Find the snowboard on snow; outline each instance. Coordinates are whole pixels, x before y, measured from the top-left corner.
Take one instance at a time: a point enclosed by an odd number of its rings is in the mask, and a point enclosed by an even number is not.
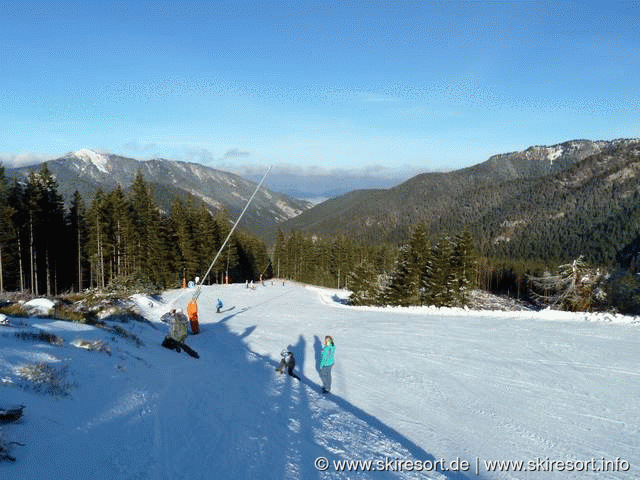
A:
[[[161,345],[166,348],[174,350],[179,353],[183,350],[191,356],[195,358],[199,358],[199,354],[194,350],[183,342],[181,342],[169,336],[165,336],[165,337]]]

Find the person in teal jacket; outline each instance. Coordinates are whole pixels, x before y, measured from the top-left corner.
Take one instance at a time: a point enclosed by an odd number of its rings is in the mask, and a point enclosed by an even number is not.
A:
[[[322,393],[329,393],[331,388],[331,369],[334,364],[335,346],[332,336],[326,336],[323,348],[321,354],[320,371],[319,373],[323,384]]]

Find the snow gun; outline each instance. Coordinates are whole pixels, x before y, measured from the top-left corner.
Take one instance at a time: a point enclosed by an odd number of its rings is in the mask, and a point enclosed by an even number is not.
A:
[[[204,281],[207,277],[221,254],[243,216],[271,170],[272,166],[270,166],[258,184],[255,190],[247,202],[243,210],[231,229],[222,245],[218,251],[206,273],[202,277],[195,290],[192,297],[188,302],[187,307],[188,316],[191,323],[192,332],[195,334],[199,333],[198,312],[197,300],[201,292],[201,288]]]

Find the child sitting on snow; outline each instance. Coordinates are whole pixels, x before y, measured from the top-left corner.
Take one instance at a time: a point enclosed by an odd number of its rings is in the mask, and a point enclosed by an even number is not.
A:
[[[296,363],[293,353],[285,349],[281,353],[281,357],[282,357],[278,366],[276,369],[279,373],[284,374],[286,368],[287,373],[291,376],[299,380],[300,378],[292,371],[295,367]]]

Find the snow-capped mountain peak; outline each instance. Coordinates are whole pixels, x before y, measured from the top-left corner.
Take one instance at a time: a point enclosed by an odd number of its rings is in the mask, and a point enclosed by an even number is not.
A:
[[[87,148],[83,148],[68,155],[73,156],[83,160],[84,161],[92,164],[100,171],[104,173],[109,173],[107,168],[108,164],[108,156],[104,154],[99,153]]]
[[[189,196],[201,201],[214,212],[224,208],[231,218],[237,218],[255,188],[255,183],[228,172],[219,171],[203,165],[187,162],[166,160],[160,158],[141,161],[106,152],[101,153],[89,148],[81,148],[49,162],[50,171],[58,183],[60,192],[69,203],[77,190],[84,199],[92,199],[98,189],[106,193],[119,186],[126,189],[133,184],[138,174],[142,174],[145,182],[152,186],[161,212],[169,212],[175,197],[187,202]],[[243,228],[263,236],[274,234],[277,225],[310,207],[308,202],[262,188],[258,193],[243,221]],[[16,178],[27,179],[31,169],[26,167],[9,171]]]

